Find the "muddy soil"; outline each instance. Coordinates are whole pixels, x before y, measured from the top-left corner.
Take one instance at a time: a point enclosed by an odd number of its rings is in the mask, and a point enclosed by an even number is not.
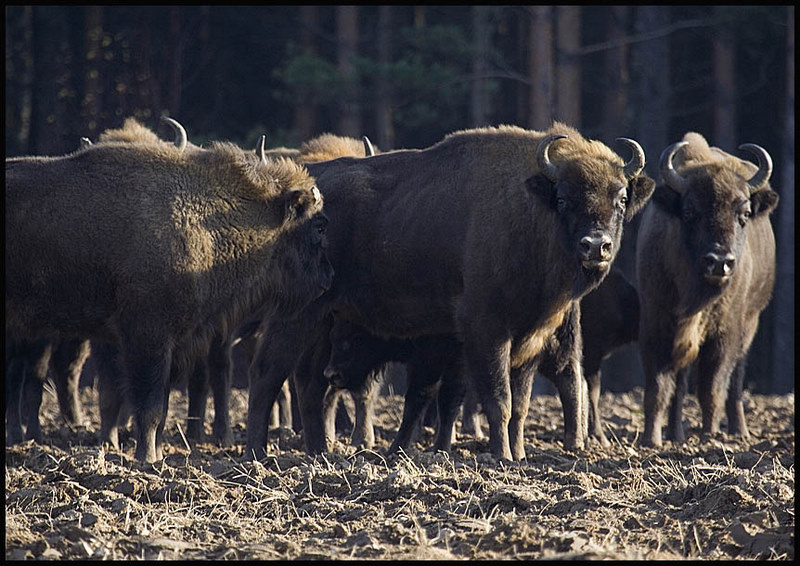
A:
[[[5,559],[550,559],[794,559],[795,451],[794,396],[746,395],[746,415],[753,437],[749,445],[724,436],[700,443],[697,401],[688,397],[685,413],[689,441],[683,446],[666,445],[660,450],[640,448],[636,440],[643,430],[642,391],[603,395],[602,405],[611,444],[607,449],[595,444],[580,454],[562,450],[563,418],[557,397],[535,396],[526,426],[526,462],[511,464],[495,461],[488,452],[487,441],[459,434],[452,455],[424,451],[432,443],[433,431],[427,428],[412,452],[392,457],[385,456],[403,413],[401,396],[381,396],[376,413],[376,449],[359,451],[342,435],[329,454],[312,458],[302,452],[302,437],[284,428],[271,431],[270,455],[257,462],[243,462],[247,392],[234,389],[231,407],[237,445],[227,450],[202,442],[190,450],[182,437],[187,407],[186,395],[173,391],[166,431],[165,460],[157,465],[143,465],[133,460],[133,440],[124,441],[122,454],[105,451],[95,443],[99,424],[96,393],[88,387],[82,393],[87,415],[86,426],[74,431],[62,426],[53,394],[45,394],[44,420],[45,445],[25,444],[5,449]]]

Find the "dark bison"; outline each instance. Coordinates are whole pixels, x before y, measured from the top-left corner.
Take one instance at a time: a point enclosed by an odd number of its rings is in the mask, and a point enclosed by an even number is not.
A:
[[[745,144],[739,147],[757,156],[758,166],[710,146],[701,135],[691,132],[664,150],[659,161],[662,181],[655,190],[654,202],[643,215],[637,242],[637,283],[641,307],[639,344],[645,375],[645,428],[642,444],[659,447],[662,443],[662,426],[677,383],[684,384],[690,365],[695,373],[704,435],[719,433],[723,405],[727,397],[728,433],[747,437],[741,394],[745,358],[758,327],[759,315],[769,302],[775,277],[775,243],[769,216],[778,203],[778,195],[768,186],[773,164],[767,151],[755,144]],[[676,399],[676,416],[670,436],[679,443],[685,440],[680,418],[680,399]]]
[[[304,310],[291,327],[268,331],[254,362],[262,365],[263,382],[250,390],[247,452],[263,449],[266,443],[264,406],[272,401],[285,378],[294,373],[307,450],[312,453],[326,450],[321,408],[326,386],[322,373],[328,357],[296,346],[324,343],[327,327],[320,323],[330,311],[380,337],[393,338],[452,335],[464,346],[460,365],[476,390],[489,421],[491,453],[506,458],[524,458],[521,430],[527,403],[512,404],[512,388],[516,397],[526,397],[518,387],[517,370],[539,353],[551,335],[571,318],[575,301],[598,285],[608,272],[619,247],[623,224],[644,205],[653,190],[654,182],[641,174],[645,158],[638,143],[624,140],[635,156],[627,163],[603,143],[584,139],[577,130],[557,122],[549,131],[539,132],[508,126],[461,131],[424,150],[397,150],[362,159],[342,158],[307,166],[325,195],[327,213],[331,218],[330,260],[339,271],[330,292]],[[584,389],[578,349],[568,360],[570,375],[560,386],[568,418],[565,424],[565,445],[571,449],[584,445],[586,425]]]
[[[325,254],[327,220],[322,213],[322,197],[305,169],[289,160],[261,160],[257,154],[226,143],[214,143],[207,149],[182,148],[144,134],[129,120],[122,130],[138,130],[133,140],[121,141],[108,138],[64,157],[29,157],[6,159],[6,333],[15,338],[72,337],[110,342],[117,348],[126,379],[123,389],[130,403],[136,427],[136,458],[150,463],[161,457],[160,437],[168,400],[168,377],[173,355],[217,329],[236,327],[245,315],[266,304],[281,313],[292,313],[323,293],[331,284],[332,268]]]
[[[588,412],[589,436],[595,438],[606,446],[608,441],[603,430],[603,422],[599,408],[602,376],[601,363],[620,347],[637,340],[639,319],[639,301],[636,288],[628,281],[619,269],[613,268],[598,287],[580,299],[580,325],[582,341],[582,358],[583,372],[588,388],[589,401]],[[468,395],[464,408],[463,431],[476,434],[480,431],[476,427],[474,415],[477,409],[477,399]],[[561,378],[551,362],[538,365],[538,372],[557,384]]]

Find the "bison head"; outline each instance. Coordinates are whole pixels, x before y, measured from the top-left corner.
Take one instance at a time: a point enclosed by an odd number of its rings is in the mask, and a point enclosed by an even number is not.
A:
[[[386,340],[373,336],[357,325],[336,317],[330,332],[331,353],[324,374],[330,385],[336,388],[355,389],[362,387],[367,379],[374,377],[385,363],[403,358],[404,349],[404,342],[393,340]]]
[[[528,180],[528,187],[546,202],[557,215],[561,243],[568,255],[575,258],[578,277],[576,281],[576,294],[584,294],[598,285],[609,271],[610,266],[619,250],[624,222],[630,220],[643,206],[652,194],[655,184],[653,180],[641,174],[645,161],[644,153],[639,143],[627,138],[617,138],[632,150],[633,156],[626,164],[602,144],[579,139],[560,142],[569,136],[553,133],[539,143],[537,154],[539,173]],[[551,162],[549,153],[552,145],[561,154],[556,164]],[[567,146],[560,149],[557,145]]]
[[[700,134],[689,133],[682,141],[672,144],[663,151],[660,160],[660,170],[664,182],[657,187],[654,199],[666,212],[679,220],[682,246],[690,264],[694,300],[698,301],[710,298],[722,292],[734,276],[745,244],[748,225],[756,218],[770,213],[777,206],[778,196],[768,185],[772,169],[772,161],[768,152],[756,144],[744,144],[738,148],[755,154],[759,164],[758,168],[716,148],[710,148]],[[673,163],[673,158],[681,149],[686,154],[678,172]]]

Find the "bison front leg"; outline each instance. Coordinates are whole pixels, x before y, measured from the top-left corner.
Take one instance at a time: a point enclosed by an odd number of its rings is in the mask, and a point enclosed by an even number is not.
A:
[[[203,442],[205,435],[204,426],[206,414],[210,370],[208,357],[198,354],[190,363],[187,382],[188,404],[188,412],[186,426],[186,435],[188,440],[192,442]]]
[[[719,342],[715,340],[709,340],[701,347],[696,364],[697,387],[698,399],[702,413],[702,432],[704,436],[711,436],[719,434],[722,415],[728,394],[731,374],[736,362],[731,353],[731,348],[726,348]]]
[[[435,449],[450,453],[455,430],[455,424],[466,394],[463,379],[456,368],[448,368],[441,377],[441,385],[437,397],[437,403],[439,419],[435,445]]]
[[[214,403],[214,418],[212,429],[214,440],[223,446],[231,446],[233,442],[233,435],[230,420],[229,406],[233,375],[232,345],[229,340],[224,340],[219,336],[215,336],[210,345],[208,360],[208,367],[209,373],[208,377],[209,385],[212,391]]]
[[[382,372],[378,372],[378,374],[369,376],[364,387],[352,392],[355,409],[355,422],[351,439],[351,443],[356,446],[362,446],[366,448],[373,448],[375,443],[373,419],[374,402],[383,380]]]
[[[51,362],[53,377],[55,382],[57,396],[62,416],[69,426],[76,426],[81,424],[83,420],[83,411],[79,395],[79,383],[82,369],[90,353],[90,345],[88,340],[69,339],[61,342],[53,353]]]
[[[532,363],[526,363],[521,367],[512,369],[510,373],[511,395],[512,395],[511,416],[509,424],[509,439],[511,452],[515,460],[521,461],[526,457],[524,446],[524,426],[529,410],[536,365]]]
[[[580,362],[573,358],[563,371],[559,373],[555,382],[562,405],[564,417],[564,446],[566,450],[582,450],[585,446],[588,430],[588,388],[582,374],[582,368]]]
[[[588,434],[599,441],[604,446],[609,446],[610,443],[603,430],[603,421],[599,409],[599,405],[601,390],[601,372],[599,369],[589,374],[585,374],[588,391],[589,404],[588,407]]]
[[[438,366],[433,367],[423,358],[416,357],[407,363],[407,389],[405,395],[402,421],[395,438],[389,449],[390,455],[402,449],[407,451],[421,427],[422,420],[428,407],[436,397],[440,386],[440,378]]]
[[[258,341],[248,372],[249,387],[248,394],[248,406],[245,457],[247,459],[258,458],[265,451],[268,440],[268,429],[271,409],[284,383],[292,372],[293,360],[286,351],[282,352],[274,348],[275,342],[266,342],[262,336]]]
[[[172,352],[172,347],[163,347],[169,340],[158,340],[158,346],[153,345],[149,347],[143,344],[126,345],[125,352],[126,366],[130,376],[131,398],[137,443],[135,453],[135,459],[148,463],[155,462],[163,457],[162,451],[158,441],[159,427],[163,427],[163,420],[166,416],[166,408],[168,404],[169,380]]]
[[[726,411],[728,422],[728,433],[732,435],[737,435],[746,441],[750,441],[750,434],[745,419],[742,395],[744,385],[745,369],[745,357],[742,357],[737,363],[731,376],[726,405]]]
[[[669,411],[669,416],[667,428],[667,437],[677,444],[684,444],[686,438],[683,423],[682,412],[685,396],[688,390],[688,385],[689,367],[676,371],[676,385]]]
[[[333,441],[336,437],[336,419],[337,409],[344,390],[328,386],[325,394],[323,398],[323,416],[325,435],[326,439]]]
[[[509,372],[510,340],[492,343],[480,342],[474,339],[466,339],[464,343],[464,355],[466,376],[473,387],[480,401],[489,425],[489,445],[491,454],[499,459],[512,460],[508,427],[511,416],[511,406],[512,398]]]

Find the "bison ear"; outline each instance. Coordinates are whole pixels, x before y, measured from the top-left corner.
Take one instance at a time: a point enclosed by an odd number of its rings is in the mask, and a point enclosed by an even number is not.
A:
[[[664,210],[671,215],[679,217],[682,215],[681,206],[681,195],[669,187],[665,184],[656,186],[653,196],[653,200]]]
[[[644,206],[653,194],[655,186],[654,180],[646,175],[638,175],[630,180],[628,185],[629,193],[629,201],[625,216],[625,221],[630,221]]]
[[[525,183],[529,191],[533,194],[537,196],[549,205],[555,208],[554,189],[555,185],[543,175],[538,174],[527,179]]]
[[[751,195],[752,216],[756,217],[763,214],[769,214],[775,209],[778,203],[779,199],[778,193],[770,189],[765,189],[756,192]]]
[[[288,223],[303,216],[307,205],[307,198],[305,192],[299,189],[292,189],[287,191],[284,198],[284,222]]]

